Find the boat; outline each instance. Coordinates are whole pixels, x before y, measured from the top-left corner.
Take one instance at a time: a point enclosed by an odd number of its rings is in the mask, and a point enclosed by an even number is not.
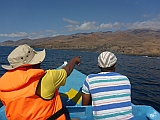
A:
[[[86,78],[86,75],[76,69],[73,69],[73,70],[69,77],[67,78],[65,86],[61,86],[59,89],[59,91],[62,101],[63,105],[65,108],[66,112],[67,120],[94,120],[94,119],[92,111],[92,106],[82,106],[82,95],[81,90],[83,83]],[[132,104],[134,119],[137,120],[160,120],[160,113],[153,108],[152,106],[144,105],[136,105]],[[3,105],[0,109],[0,120],[6,120],[6,119],[3,111],[4,107]],[[67,64],[67,62],[63,62],[65,63],[61,66],[56,69],[61,69],[63,66]]]

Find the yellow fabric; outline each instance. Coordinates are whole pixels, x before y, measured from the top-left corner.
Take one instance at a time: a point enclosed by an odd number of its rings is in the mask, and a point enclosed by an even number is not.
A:
[[[42,98],[47,99],[52,99],[54,97],[54,93],[56,89],[57,89],[61,86],[64,86],[66,81],[67,75],[66,71],[63,69],[59,69],[61,70],[47,70],[45,75],[42,79],[38,86],[37,92]]]

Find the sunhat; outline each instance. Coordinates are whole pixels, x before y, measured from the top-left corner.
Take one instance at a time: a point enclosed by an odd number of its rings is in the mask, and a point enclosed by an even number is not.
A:
[[[113,66],[117,61],[117,60],[116,56],[112,53],[108,51],[104,51],[106,52],[102,52],[98,57],[98,66],[102,68],[107,68]]]
[[[10,53],[8,57],[8,61],[10,65],[2,65],[2,68],[9,70],[12,70],[19,67],[24,66],[32,65],[40,63],[44,60],[45,56],[46,52],[45,54],[45,49],[42,51],[36,51],[28,45],[26,44],[22,45],[21,45],[17,47]]]

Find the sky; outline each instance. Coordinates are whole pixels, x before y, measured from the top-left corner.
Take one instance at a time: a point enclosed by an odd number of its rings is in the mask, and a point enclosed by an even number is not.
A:
[[[33,39],[49,37],[52,37],[60,35],[69,35],[77,33],[85,33],[96,32],[103,31],[101,32],[112,31],[134,29],[160,29],[160,0],[0,0],[0,42],[8,40],[14,40],[14,41],[26,38]]]

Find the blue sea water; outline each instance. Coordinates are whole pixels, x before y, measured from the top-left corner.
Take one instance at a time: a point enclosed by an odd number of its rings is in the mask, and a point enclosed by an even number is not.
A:
[[[116,72],[118,72],[125,75],[130,79],[132,90],[132,103],[142,105],[149,105],[153,107],[157,110],[160,111],[160,57],[156,57],[138,56],[130,56],[126,55],[116,54],[116,55],[118,59]],[[43,63],[42,64],[42,68],[47,69],[53,69],[58,67],[63,64],[64,61],[69,61],[72,57],[77,56],[81,56],[81,62],[80,66],[76,66],[76,69],[85,74],[95,73],[99,72],[99,70],[97,66],[97,58],[99,54],[100,53],[89,52],[85,52],[66,50],[51,50],[47,49],[46,52],[46,57]],[[8,47],[0,46],[0,65],[4,65],[8,64],[7,57],[10,52],[15,48],[13,47]],[[0,67],[0,76],[2,76],[6,71]],[[40,49],[35,49],[38,50]]]

